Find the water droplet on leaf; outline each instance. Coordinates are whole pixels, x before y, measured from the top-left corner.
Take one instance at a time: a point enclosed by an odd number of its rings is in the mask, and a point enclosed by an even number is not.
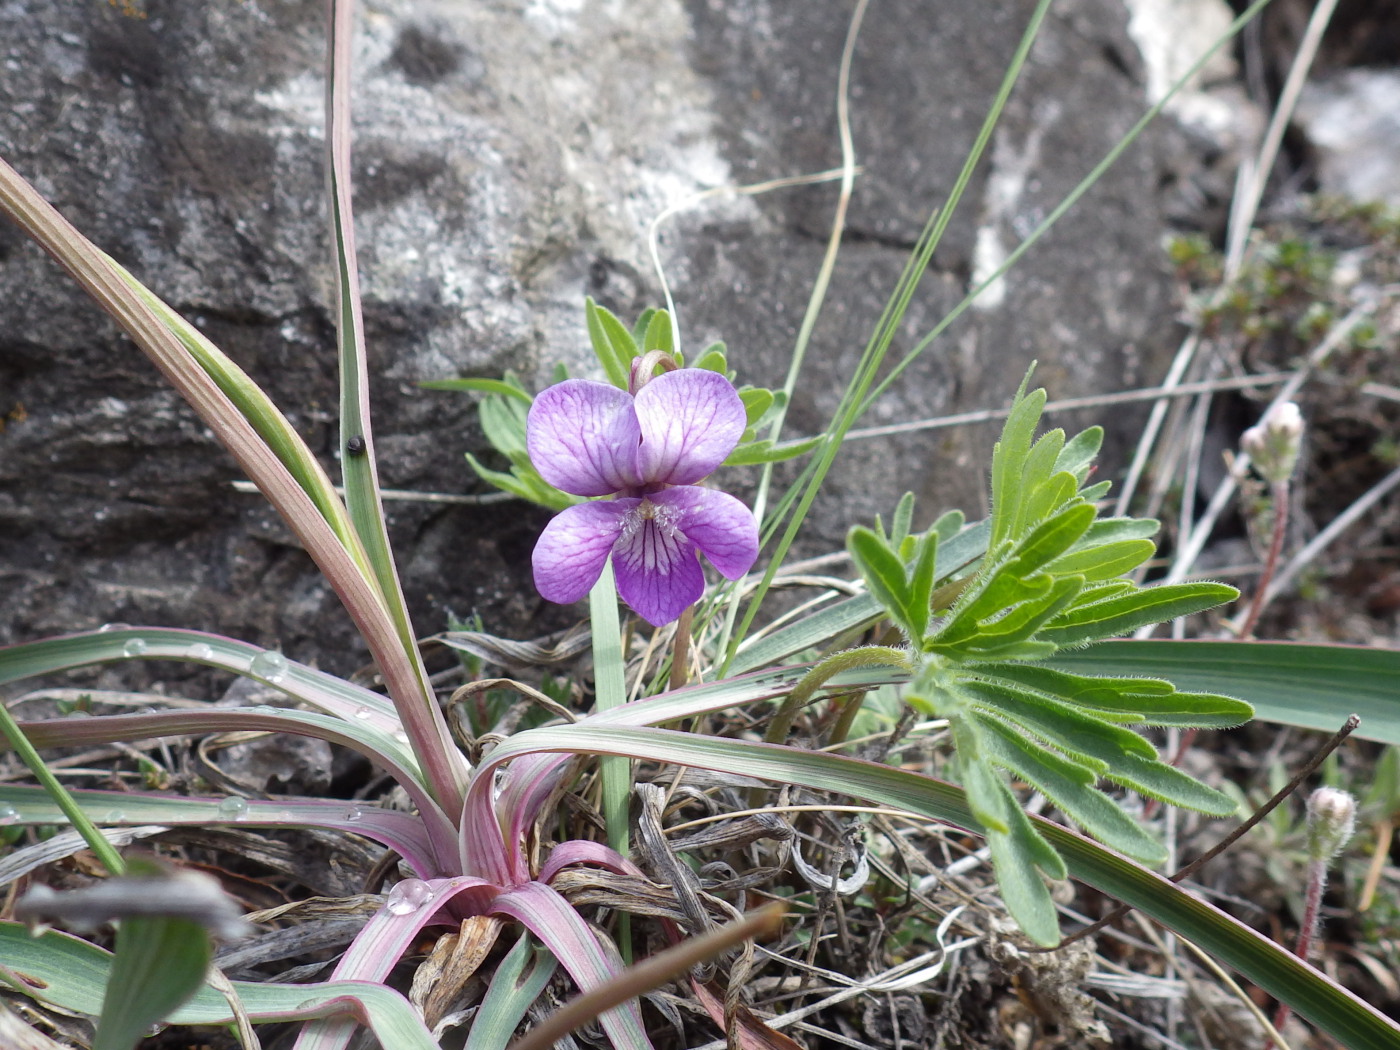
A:
[[[239,796],[230,795],[219,802],[217,809],[220,817],[226,819],[240,820],[246,817],[249,809],[247,800]]]
[[[390,891],[386,900],[386,908],[391,914],[401,916],[410,914],[429,901],[433,895],[432,888],[427,882],[417,879],[406,879],[396,884]]]
[[[285,656],[278,652],[269,650],[261,653],[252,660],[249,667],[250,674],[264,679],[270,683],[275,684],[285,676],[288,666],[288,662]]]
[[[146,653],[149,647],[145,640],[138,638],[133,638],[124,643],[122,651],[125,657],[138,657]]]

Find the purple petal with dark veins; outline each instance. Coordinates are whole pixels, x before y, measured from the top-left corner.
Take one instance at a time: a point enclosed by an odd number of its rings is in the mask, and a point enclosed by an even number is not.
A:
[[[674,520],[676,513],[671,507],[642,500],[628,518],[614,549],[614,570],[619,594],[626,603],[654,627],[672,622],[703,594],[704,581],[694,544],[676,529]]]
[[[732,384],[721,374],[701,369],[682,369],[668,372],[648,382],[635,396],[635,411],[640,427],[641,442],[636,469],[645,482],[677,485],[690,484],[710,475],[736,447],[747,424],[743,403]]]
[[[757,523],[750,509],[733,496],[721,491],[693,486],[682,486],[657,493],[648,498],[656,505],[670,508],[674,515],[674,526],[727,578],[733,580],[743,576],[753,566],[760,548]]]
[[[562,604],[570,604],[586,596],[603,571],[606,560],[620,536],[629,511],[642,503],[639,499],[627,498],[613,501],[583,503],[564,509],[547,524],[533,551],[532,562],[536,588],[545,599]]]
[[[638,449],[642,436],[631,395],[611,385],[585,380],[568,380],[543,390],[535,399],[527,419],[527,450],[532,463],[546,481],[563,491],[580,496],[603,496],[636,486],[640,481],[637,465]]]

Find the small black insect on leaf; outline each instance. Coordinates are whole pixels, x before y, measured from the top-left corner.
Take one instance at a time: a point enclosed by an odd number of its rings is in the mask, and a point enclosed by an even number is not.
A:
[[[356,435],[348,439],[345,446],[347,454],[354,456],[358,456],[362,455],[366,452],[367,446],[364,436]]]

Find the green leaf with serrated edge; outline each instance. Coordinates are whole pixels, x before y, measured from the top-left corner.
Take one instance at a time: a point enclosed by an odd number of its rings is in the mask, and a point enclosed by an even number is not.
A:
[[[915,495],[911,492],[905,492],[898,502],[891,518],[891,529],[890,536],[893,544],[897,546],[907,537],[911,534],[912,521],[915,502]]]
[[[1238,599],[1239,591],[1227,585],[1207,582],[1153,586],[1091,605],[1072,608],[1043,630],[1041,638],[1061,646],[1070,646],[1130,632],[1146,624],[1155,624],[1215,607]]]
[[[870,593],[876,597],[884,607],[889,616],[907,632],[913,632],[913,621],[909,614],[909,594],[904,565],[879,535],[864,526],[855,526],[847,534],[847,548]]]
[[[670,315],[666,310],[654,310],[649,318],[644,333],[642,341],[642,349],[643,353],[655,350],[666,352],[674,351],[673,334]]]
[[[1107,543],[1097,547],[1081,545],[1046,565],[1044,571],[1054,574],[1079,574],[1091,581],[1110,579],[1126,574],[1151,557],[1156,552],[1156,544],[1149,540],[1127,540]]]
[[[1015,536],[1020,524],[1017,515],[1020,505],[1019,493],[1025,480],[1024,469],[1033,437],[1046,397],[1043,389],[1024,394],[1026,380],[1014,401],[1003,428],[1001,439],[994,445],[992,471],[992,507],[991,520],[992,534],[989,545],[993,550],[1004,541]]]
[[[774,403],[773,391],[761,388],[747,387],[738,392],[745,409],[747,427],[755,428]]]
[[[717,342],[704,349],[691,367],[712,371],[722,375],[728,376],[728,369],[724,343]]]
[[[1008,687],[1000,682],[960,675],[959,686],[973,699],[978,709],[1005,719],[1069,754],[1099,759],[1111,766],[1116,756],[1122,754],[1136,754],[1155,760],[1158,754],[1152,744],[1136,733],[1119,725],[1106,722],[1079,708],[1034,692]]]
[[[809,452],[825,441],[824,437],[820,436],[797,442],[776,444],[769,438],[737,447],[723,463],[727,466],[748,466],[766,463],[786,461]]]
[[[917,543],[915,560],[909,574],[909,597],[908,606],[911,623],[911,639],[916,642],[922,639],[927,629],[931,611],[931,600],[937,573],[938,534],[931,529]]]
[[[979,675],[1009,680],[1072,704],[1090,709],[1099,717],[1120,723],[1205,728],[1228,728],[1242,724],[1254,715],[1252,707],[1245,702],[1212,694],[1178,692],[1171,683],[1159,679],[1091,677],[1070,674],[1042,666],[1017,663],[1004,665],[979,665],[976,670]]]
[[[1071,548],[1086,532],[1096,513],[1095,508],[1087,504],[1079,504],[1060,512],[1037,526],[1017,546],[1008,564],[1008,571],[1023,576],[1036,571]]]
[[[631,361],[638,353],[636,341],[619,319],[604,307],[600,306],[590,297],[585,300],[585,312],[587,328],[594,351],[610,383],[624,390],[628,388]]]
[[[1047,749],[996,721],[988,720],[984,725],[983,744],[988,760],[1029,784],[1087,832],[1107,845],[1142,863],[1155,866],[1166,859],[1167,853],[1161,844],[1111,799],[1093,787],[1098,778],[1093,771],[1067,757]]]
[[[518,384],[513,384],[509,381],[485,378],[458,378],[460,379],[420,381],[417,385],[425,389],[452,391],[473,391],[502,396],[522,401],[527,407],[533,403],[533,397]]]
[[[1075,476],[1077,483],[1082,485],[1102,445],[1104,432],[1102,427],[1092,426],[1076,435],[1067,442],[1057,458],[1054,470],[1065,471]]]

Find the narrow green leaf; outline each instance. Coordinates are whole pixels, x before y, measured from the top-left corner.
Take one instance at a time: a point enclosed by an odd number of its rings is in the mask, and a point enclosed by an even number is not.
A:
[[[1054,464],[1064,443],[1064,431],[1057,428],[1046,432],[1033,444],[1022,469],[1021,481],[1016,492],[1017,506],[1017,533],[1038,523],[1041,517],[1036,511],[1047,499],[1037,500],[1036,496],[1047,484],[1052,489],[1058,488],[1063,489],[1066,499],[1077,487],[1068,474],[1062,482],[1052,484],[1054,472]]]
[[[668,353],[674,351],[673,332],[670,315],[666,310],[655,310],[650,312],[642,340],[642,353],[656,350]]]
[[[459,379],[421,381],[416,385],[425,389],[452,391],[474,391],[498,395],[521,401],[527,407],[533,404],[532,396],[517,384],[502,380],[487,378],[457,378]]]
[[[1019,664],[978,665],[978,674],[1019,683],[1045,694],[1093,711],[1098,717],[1121,723],[1206,728],[1228,728],[1242,724],[1253,716],[1253,708],[1245,702],[1213,694],[1179,692],[1168,682],[1159,679],[1090,677],[1068,674],[1043,665]]]
[[[866,583],[868,591],[880,602],[889,616],[908,632],[912,633],[914,620],[909,611],[909,591],[903,563],[880,536],[866,527],[856,526],[848,532],[847,547],[856,566]]]
[[[659,312],[655,308],[647,307],[639,315],[631,332],[631,337],[639,352],[645,352],[645,336],[655,315]]]
[[[512,473],[503,473],[486,467],[468,452],[465,456],[472,468],[481,479],[501,490],[556,511],[583,501],[582,499],[560,491],[549,485],[533,471],[523,471],[518,467],[514,467]]]
[[[1167,584],[1141,589],[1129,594],[1088,605],[1079,605],[1064,613],[1041,632],[1041,638],[1061,646],[1071,646],[1130,632],[1141,626],[1157,623],[1198,612],[1235,600],[1240,592],[1227,585],[1209,582]]]
[[[628,388],[630,364],[638,352],[636,342],[626,328],[612,313],[589,297],[585,301],[586,325],[595,354],[603,368],[609,382],[624,390]]]
[[[748,466],[785,461],[804,454],[822,444],[824,437],[819,436],[799,441],[777,444],[770,439],[765,439],[738,446],[724,461],[725,466]]]
[[[1155,554],[1156,546],[1151,540],[1135,539],[1090,546],[1082,544],[1046,565],[1044,570],[1053,574],[1079,574],[1092,581],[1106,580],[1126,574]]]
[[[493,971],[480,1007],[472,1021],[464,1050],[506,1050],[529,1007],[535,1004],[557,968],[557,962],[547,950],[538,947],[529,933],[524,933],[511,950]]]
[[[1103,642],[1082,650],[1057,652],[1052,665],[1069,672],[1120,675],[1143,674],[1170,678],[1182,688],[1232,694],[1253,705],[1257,719],[1334,733],[1352,712],[1362,719],[1354,736],[1400,746],[1400,651],[1367,646],[1309,645],[1285,642],[1127,640]]]
[[[920,641],[926,633],[930,616],[932,595],[937,574],[938,533],[931,529],[917,542],[915,559],[909,575],[909,598],[907,606],[911,624],[911,640]]]
[[[1094,460],[1100,451],[1104,434],[1103,427],[1092,426],[1076,435],[1065,444],[1056,461],[1054,469],[1058,471],[1065,471],[1075,476],[1077,483],[1082,485]]]
[[[1024,512],[1024,520],[1028,523],[1044,520],[1074,499],[1078,486],[1074,476],[1066,472],[1055,472],[1042,482],[1031,489],[1026,501]]]
[[[528,462],[526,438],[527,432],[528,408],[517,401],[494,396],[490,396],[482,400],[478,407],[478,415],[484,433],[494,448],[516,461]]]
[[[1154,866],[1165,860],[1167,855],[1164,847],[1109,798],[1094,787],[1097,777],[1093,770],[1062,755],[1042,747],[998,721],[988,719],[985,724],[984,749],[990,761],[1030,784],[1087,832],[1107,845],[1140,862]]]
[[[982,679],[968,675],[959,675],[959,685],[978,699],[977,707],[989,715],[1007,720],[1082,761],[1087,757],[1098,759],[1110,769],[1119,755],[1135,754],[1156,760],[1156,749],[1137,733],[1118,725],[1106,722],[1081,709],[1036,693],[1008,687],[998,681]]]
[[[898,546],[911,532],[913,514],[915,503],[915,495],[911,492],[904,492],[897,504],[891,519],[891,538],[894,545]]]
[[[992,534],[989,546],[994,549],[1003,541],[1015,537],[1021,524],[1018,517],[1025,465],[1031,446],[1032,439],[1046,399],[1045,391],[1041,389],[1026,394],[1024,380],[1021,389],[1013,403],[1003,428],[1001,439],[994,445],[992,471]]]
[[[1038,570],[1071,548],[1084,535],[1096,514],[1095,508],[1088,504],[1078,504],[1062,511],[1037,526],[1017,546],[1008,564],[1008,571],[1023,577]]]

